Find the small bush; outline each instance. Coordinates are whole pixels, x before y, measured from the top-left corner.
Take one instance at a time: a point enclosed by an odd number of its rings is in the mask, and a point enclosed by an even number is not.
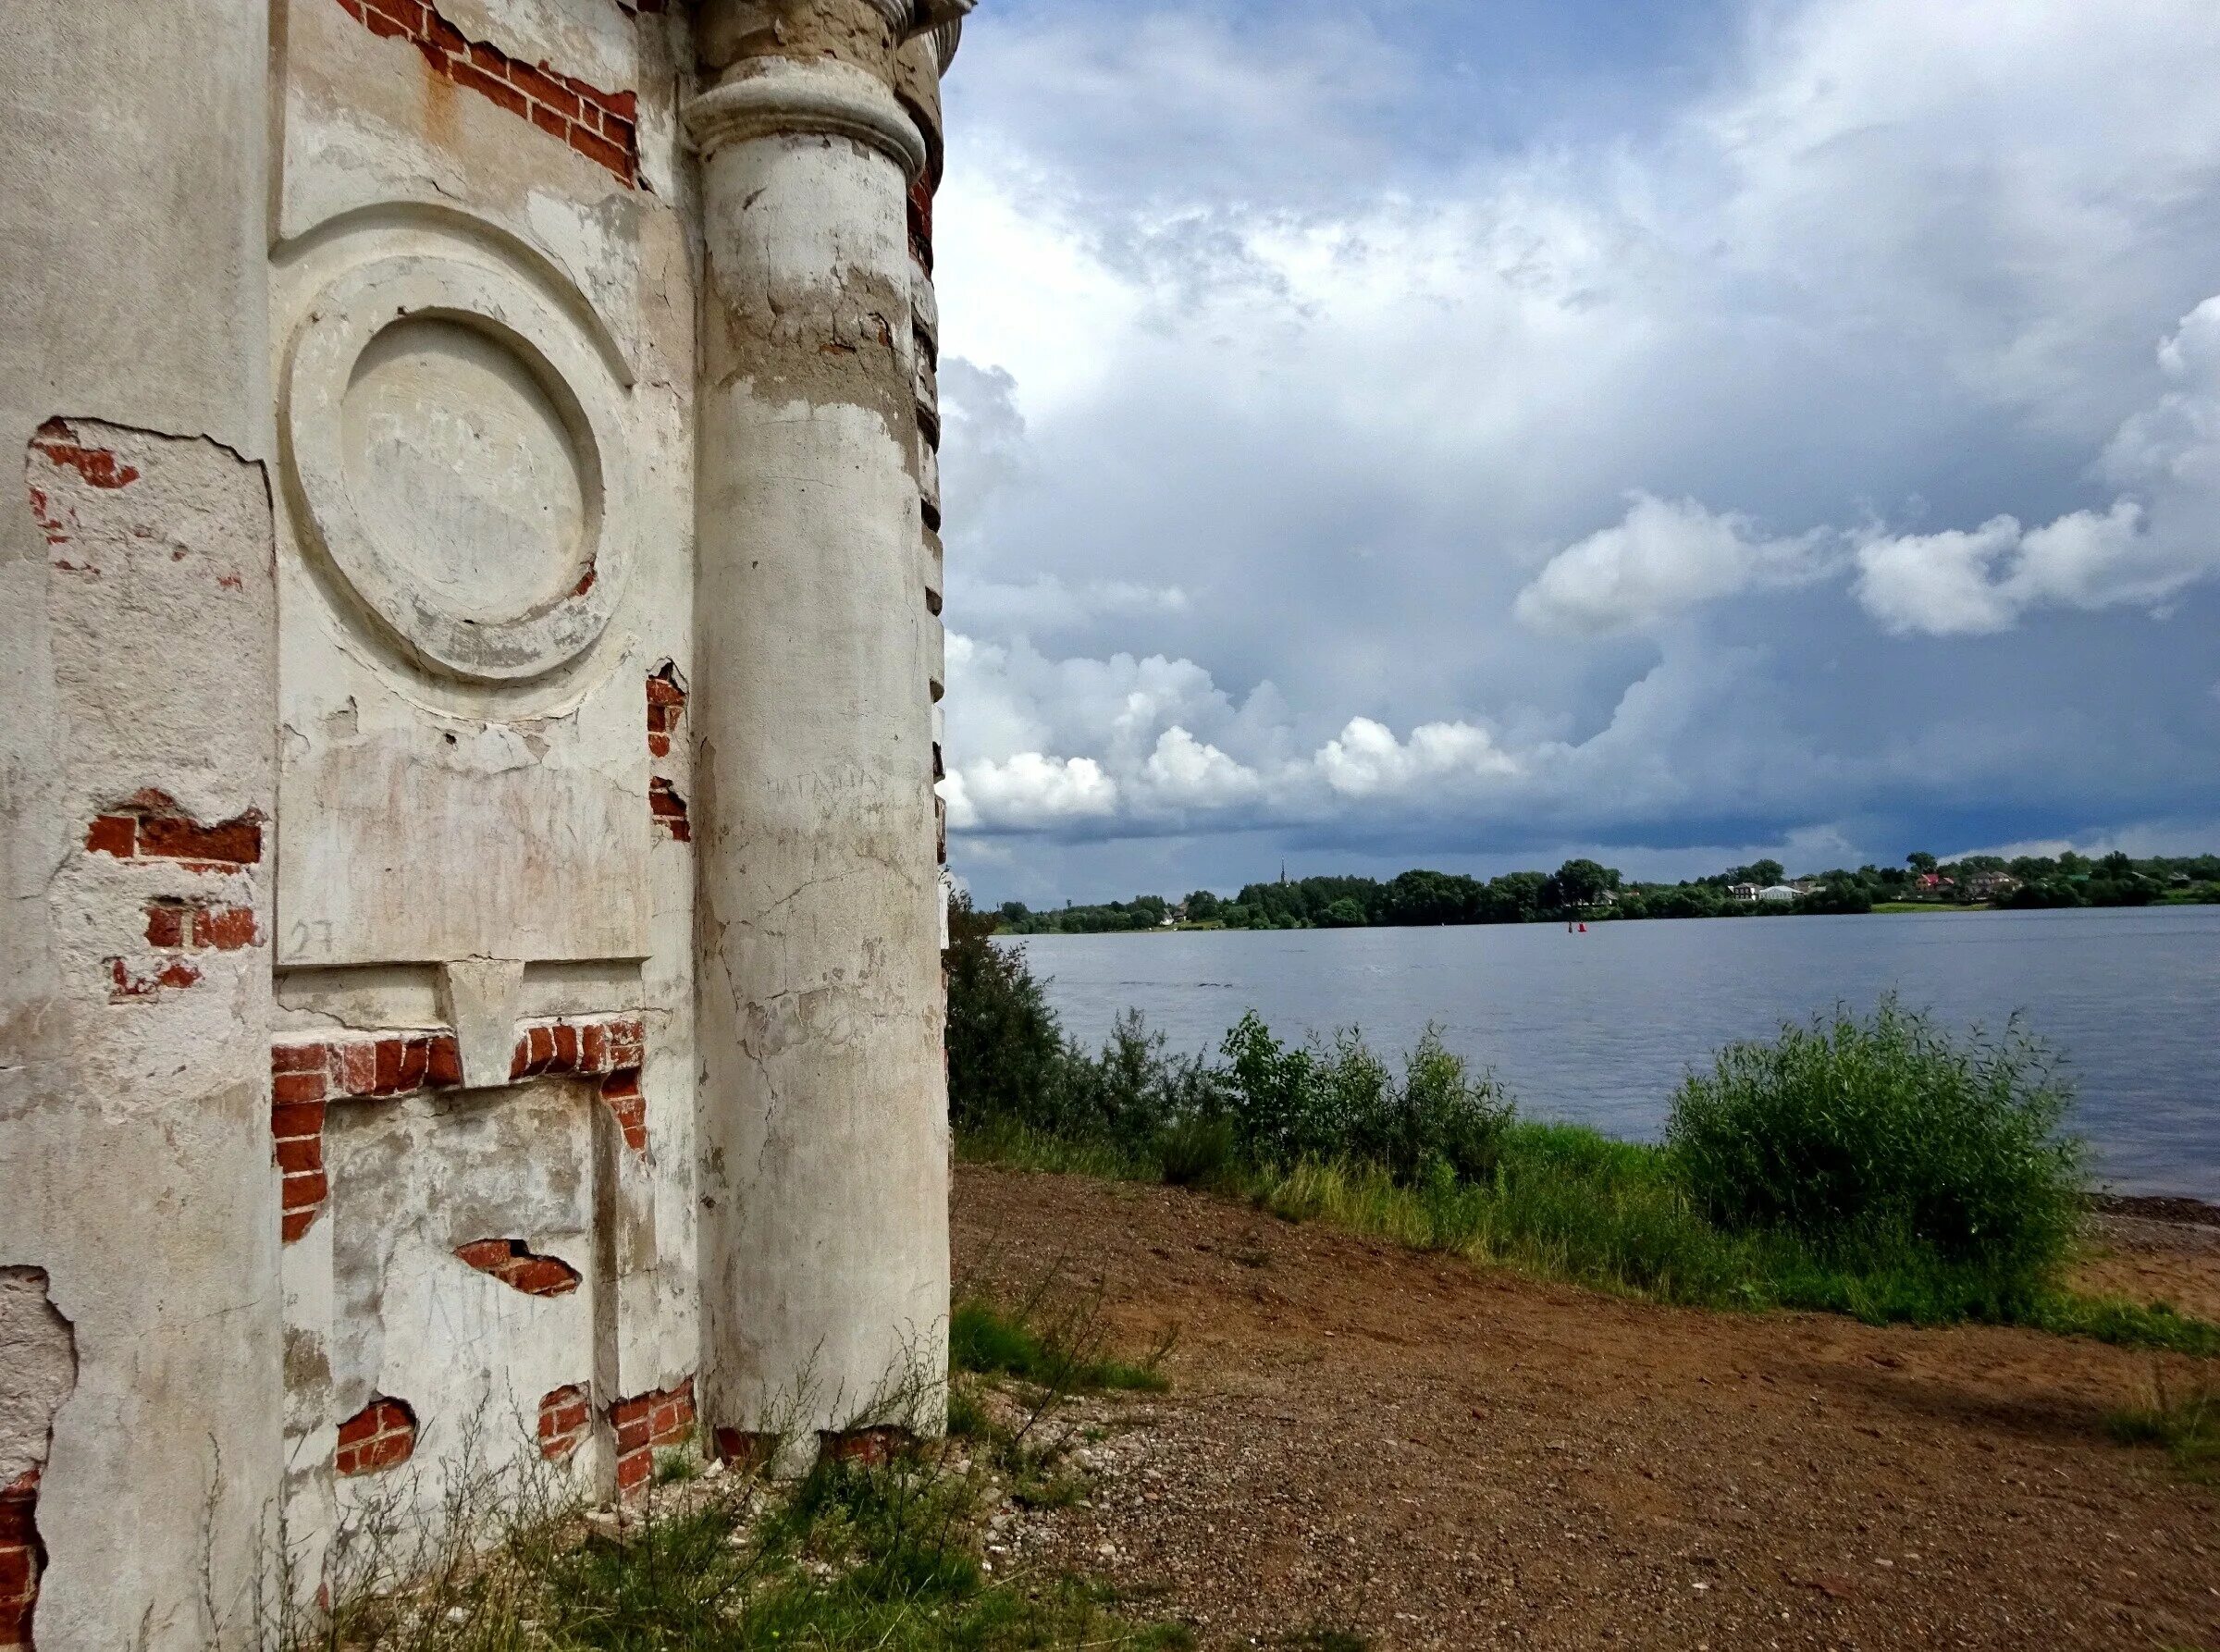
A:
[[[1493,1079],[1473,1079],[1463,1059],[1446,1049],[1437,1029],[1429,1027],[1406,1059],[1400,1083],[1354,1029],[1340,1032],[1331,1046],[1287,1047],[1251,1012],[1225,1039],[1230,1114],[1240,1152],[1258,1165],[1289,1165],[1303,1160],[1343,1160],[1382,1167],[1400,1186],[1419,1187],[1429,1179],[1437,1164],[1446,1164],[1456,1176],[1475,1179],[1491,1172],[1514,1108]]]
[[[1708,1075],[1690,1074],[1675,1096],[1665,1136],[1673,1162],[1704,1212],[1731,1230],[1770,1229],[1795,1235],[1833,1255],[1881,1262],[1907,1246],[1979,1271],[2008,1287],[2031,1286],[2056,1267],[2071,1241],[2084,1202],[2080,1145],[2056,1132],[2072,1098],[2047,1050],[2014,1027],[2002,1042],[1957,1045],[1923,1016],[1888,1000],[1868,1019],[1844,1014],[1785,1029],[1775,1042],[1730,1045]]]

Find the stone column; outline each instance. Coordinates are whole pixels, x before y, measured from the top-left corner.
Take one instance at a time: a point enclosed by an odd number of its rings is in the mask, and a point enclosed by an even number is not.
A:
[[[702,158],[704,286],[699,395],[697,753],[704,1418],[726,1440],[779,1427],[801,1436],[877,1423],[937,1423],[944,1375],[948,1298],[946,1101],[943,1070],[929,640],[919,619],[920,505],[906,197],[927,158],[920,132],[893,93],[896,50],[922,20],[908,0],[708,0],[697,23],[707,81],[688,115]]]

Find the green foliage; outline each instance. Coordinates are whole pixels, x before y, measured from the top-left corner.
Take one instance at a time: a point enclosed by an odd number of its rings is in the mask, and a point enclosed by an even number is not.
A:
[[[892,1652],[1016,1652],[1055,1645],[1167,1652],[1193,1645],[1185,1629],[1121,1617],[1103,1590],[1076,1578],[1034,1574],[1021,1584],[992,1582],[980,1563],[980,1484],[931,1443],[906,1448],[880,1464],[825,1457],[797,1486],[781,1495],[743,1475],[653,1494],[641,1521],[616,1532],[586,1531],[561,1511],[513,1524],[494,1545],[393,1594],[342,1601],[324,1642],[372,1652],[791,1652],[795,1647],[867,1647]]]
[[[1244,1196],[1276,1213],[1658,1300],[1717,1307],[1794,1307],[1930,1325],[1976,1318],[2195,1354],[2220,1353],[2220,1328],[2167,1309],[2079,1296],[2057,1282],[2082,1206],[2079,1148],[2057,1132],[2069,1098],[2042,1047],[2012,1028],[2002,1041],[1958,1043],[1890,1000],[1871,1017],[1837,1017],[1786,1029],[1775,1042],[1735,1046],[1681,1087],[1664,1147],[1616,1141],[1585,1128],[1523,1121],[1493,1079],[1474,1076],[1430,1029],[1395,1072],[1354,1031],[1293,1047],[1250,1014],[1226,1036],[1218,1063],[1167,1056],[1163,1040],[1127,1017],[1098,1057],[1056,1040],[1042,1097],[1021,1098],[1000,1118],[966,1107],[958,1140],[967,1155],[1034,1169],[1168,1181]],[[1022,1355],[959,1346],[959,1358],[996,1371],[1020,1370]]]
[[[1430,1027],[1406,1058],[1400,1083],[1353,1029],[1339,1033],[1332,1045],[1284,1046],[1252,1011],[1225,1038],[1227,1102],[1237,1152],[1252,1165],[1283,1165],[1304,1159],[1345,1158],[1378,1166],[1400,1184],[1416,1185],[1438,1161],[1459,1176],[1486,1175],[1513,1108],[1500,1086],[1489,1078],[1474,1079]]]
[[[956,1128],[967,1130],[1010,1119],[1042,1126],[1050,1124],[1065,1055],[1061,1029],[1020,950],[997,948],[990,940],[997,920],[975,913],[968,900],[959,897],[950,906],[950,945],[943,955],[948,976],[946,1037],[951,1116]]]
[[[1958,1045],[1925,1017],[1887,999],[1870,1018],[1841,1014],[1784,1030],[1770,1043],[1740,1043],[1721,1052],[1710,1075],[1690,1074],[1675,1096],[1665,1136],[1678,1169],[1704,1211],[1724,1228],[1783,1230],[1836,1257],[1889,1256],[1911,1247],[2012,1288],[2030,1288],[2058,1264],[2071,1241],[2084,1201],[2080,1144],[2056,1133],[2072,1097],[2048,1052],[2015,1027],[1997,1042]]]

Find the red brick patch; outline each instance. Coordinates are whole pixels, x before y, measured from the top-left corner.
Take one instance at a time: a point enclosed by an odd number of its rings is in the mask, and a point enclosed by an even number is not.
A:
[[[0,1650],[32,1647],[32,1621],[46,1555],[37,1529],[35,1517],[42,1470],[33,1467],[0,1491]]]
[[[150,788],[95,818],[87,829],[85,850],[119,859],[152,858],[181,861],[195,871],[230,871],[261,862],[263,816],[254,808],[226,821],[204,825],[187,813],[166,793]]]
[[[489,43],[471,41],[424,0],[337,0],[342,8],[378,36],[405,39],[419,50],[434,75],[487,98],[608,169],[630,188],[638,183],[637,99],[634,91],[606,92],[541,62],[536,66],[510,57]]]
[[[610,1408],[610,1420],[616,1436],[618,1486],[623,1495],[635,1491],[652,1476],[654,1449],[688,1447],[693,1441],[696,1415],[693,1377],[689,1376],[672,1387],[618,1401]]]
[[[673,737],[687,705],[687,691],[673,661],[666,660],[646,679],[648,747],[652,758],[666,758],[672,753]]]
[[[474,1268],[526,1295],[546,1297],[568,1294],[577,1288],[582,1278],[576,1270],[558,1258],[531,1251],[521,1239],[490,1238],[456,1247],[455,1255]]]
[[[406,1402],[382,1395],[339,1426],[334,1469],[341,1476],[355,1476],[386,1471],[407,1461],[413,1452],[417,1433],[417,1418]]]
[[[677,842],[691,842],[690,819],[686,801],[669,779],[657,775],[650,778],[648,801],[651,818],[656,827]]]
[[[540,1452],[549,1461],[567,1459],[586,1437],[590,1424],[590,1410],[585,1390],[576,1385],[555,1389],[543,1397],[538,1409],[537,1436]]]

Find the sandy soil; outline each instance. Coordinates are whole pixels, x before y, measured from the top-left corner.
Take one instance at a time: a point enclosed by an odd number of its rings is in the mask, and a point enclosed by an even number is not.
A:
[[[1829,1316],[1716,1314],[1636,1304],[1273,1220],[1236,1204],[1177,1190],[964,1167],[955,1207],[958,1275],[971,1284],[1022,1290],[1061,1267],[1070,1289],[1099,1291],[1105,1325],[1128,1348],[1177,1328],[1171,1396],[1117,1404],[1107,1437],[1083,1453],[1096,1477],[1084,1505],[1003,1524],[1001,1566],[1079,1566],[1194,1624],[1208,1646],[1354,1631],[1381,1646],[2220,1648],[2220,1489],[2187,1482],[2161,1452],[2111,1443],[2105,1413],[2213,1372],[2076,1340],[1989,1328],[1879,1330]],[[2110,1216],[2089,1279],[2220,1314],[2220,1231]]]

